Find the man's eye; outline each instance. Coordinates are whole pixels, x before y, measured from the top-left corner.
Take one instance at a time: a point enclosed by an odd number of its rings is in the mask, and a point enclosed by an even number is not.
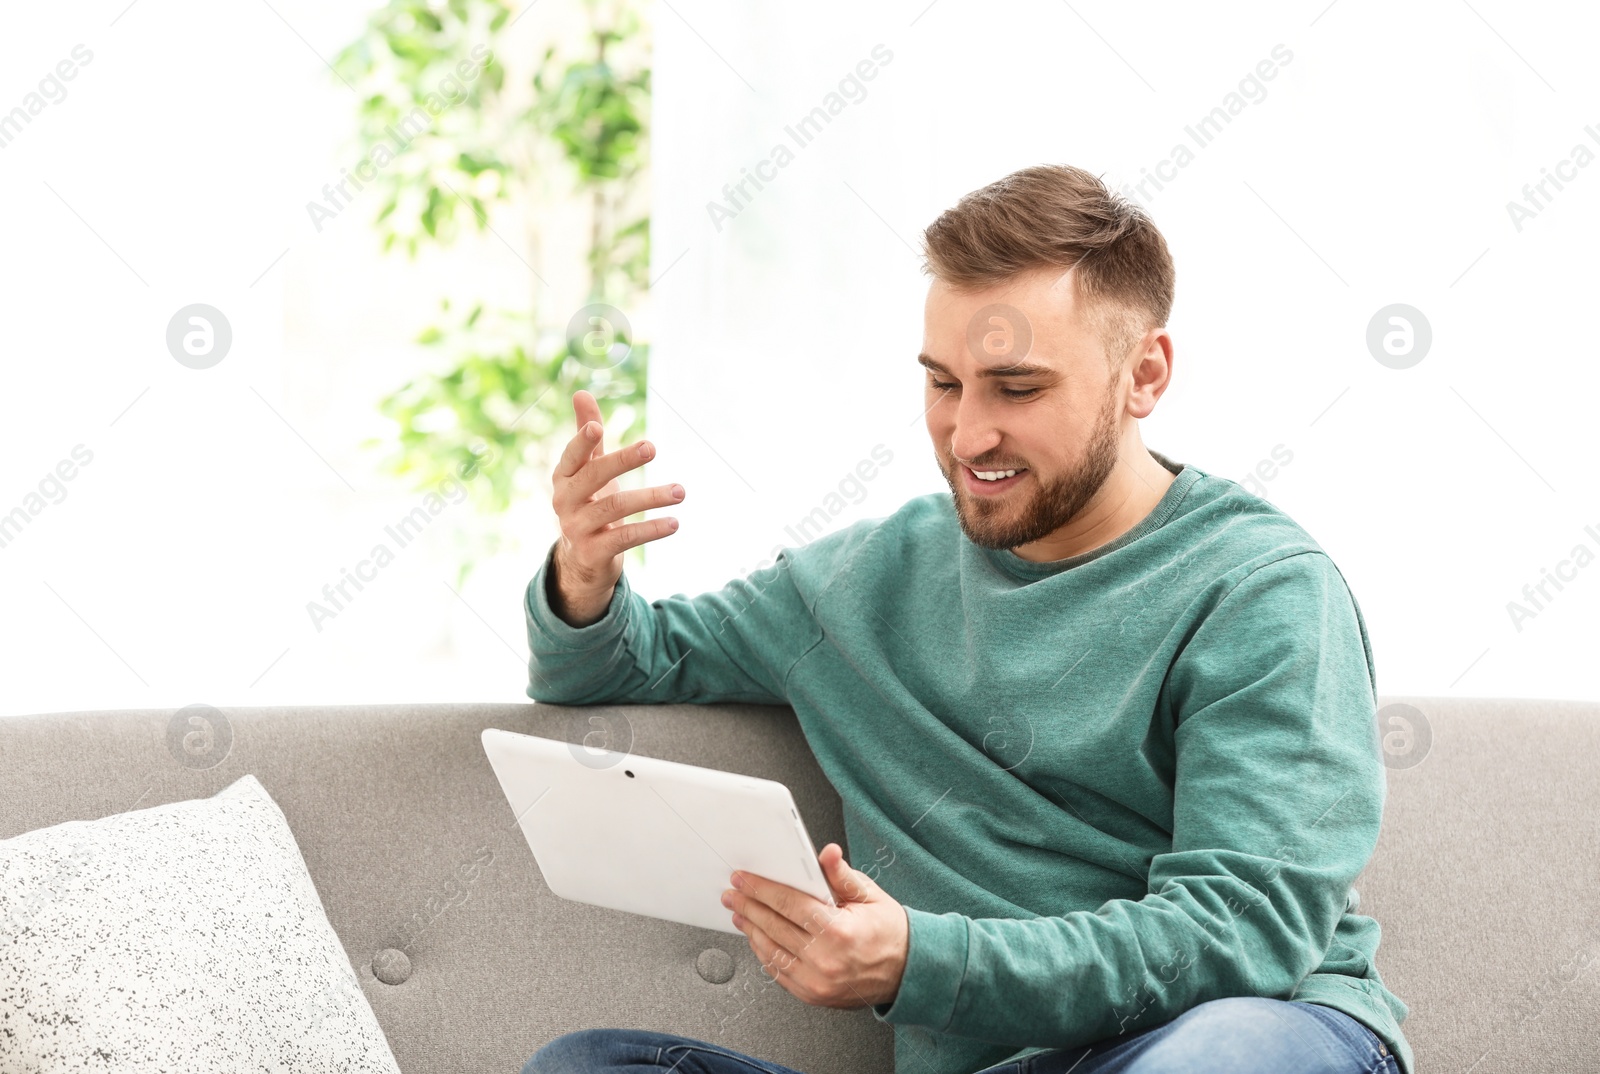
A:
[[[1031,388],[1027,389],[1001,389],[1002,393],[1008,397],[1021,399],[1030,397],[1038,392],[1040,388]],[[944,382],[932,379],[929,386],[936,390],[947,391],[959,386],[953,382]]]

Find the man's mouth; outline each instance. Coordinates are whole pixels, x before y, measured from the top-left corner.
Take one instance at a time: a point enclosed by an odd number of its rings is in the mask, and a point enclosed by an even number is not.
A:
[[[964,482],[969,489],[980,495],[992,495],[1008,489],[1020,482],[1028,472],[1026,468],[1014,468],[995,470],[977,470],[962,464],[964,475]]]

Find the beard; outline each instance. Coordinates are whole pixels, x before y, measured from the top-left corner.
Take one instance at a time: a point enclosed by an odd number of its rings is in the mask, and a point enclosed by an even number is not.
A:
[[[1115,392],[1108,392],[1079,468],[1046,483],[1033,468],[1028,469],[1037,484],[1029,499],[1016,494],[992,500],[972,496],[964,487],[965,478],[958,463],[947,464],[943,456],[936,451],[936,459],[951,490],[957,520],[965,536],[976,545],[997,550],[1011,549],[1049,536],[1073,520],[1097,494],[1118,461],[1120,442],[1116,421]]]

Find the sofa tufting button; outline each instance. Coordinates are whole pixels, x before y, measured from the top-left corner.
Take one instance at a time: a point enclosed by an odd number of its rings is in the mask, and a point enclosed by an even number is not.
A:
[[[387,985],[401,985],[411,976],[412,967],[408,956],[401,950],[390,948],[379,951],[372,960],[372,970],[376,978]]]
[[[710,948],[703,951],[697,958],[696,967],[701,977],[708,982],[715,984],[726,983],[733,975],[734,966],[732,956],[722,949]]]

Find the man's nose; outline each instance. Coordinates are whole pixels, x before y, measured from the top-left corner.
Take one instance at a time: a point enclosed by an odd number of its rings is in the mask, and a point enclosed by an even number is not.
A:
[[[950,437],[951,449],[958,460],[974,460],[993,450],[1000,442],[1002,435],[989,408],[981,401],[969,396],[957,398],[951,414],[952,426]]]

